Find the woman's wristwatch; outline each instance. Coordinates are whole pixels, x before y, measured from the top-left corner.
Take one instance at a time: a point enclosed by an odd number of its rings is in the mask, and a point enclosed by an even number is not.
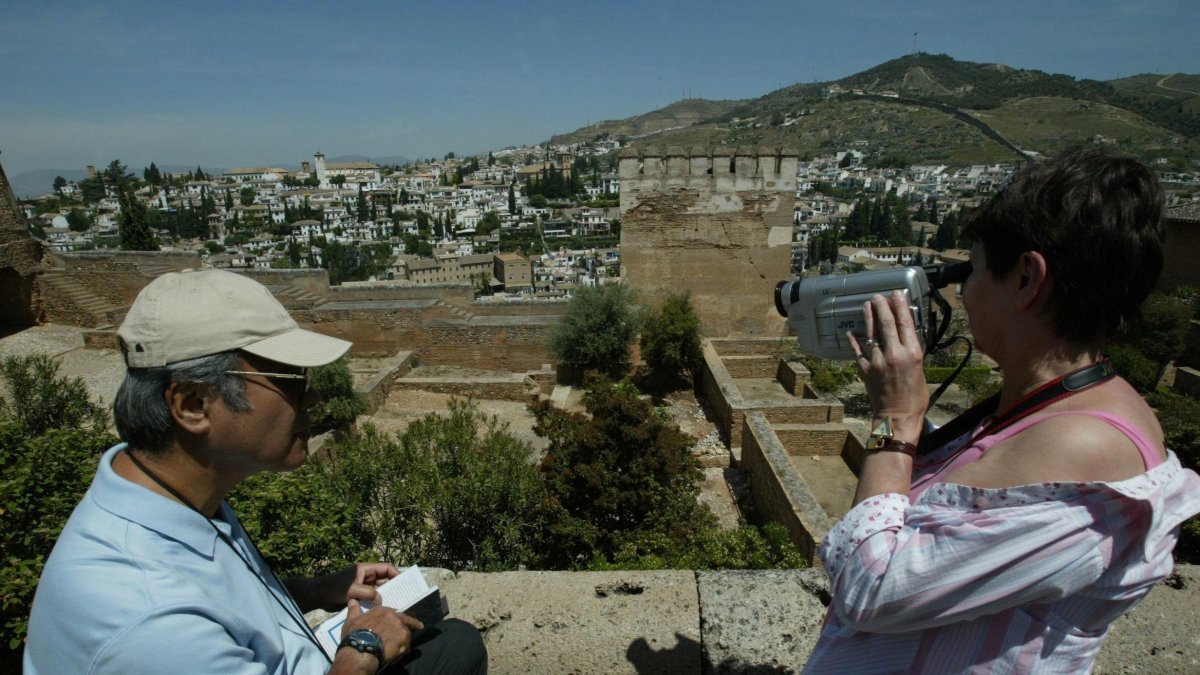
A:
[[[869,435],[866,450],[870,452],[896,452],[904,454],[910,457],[915,457],[917,446],[911,443],[895,440],[891,416],[882,416]]]
[[[372,653],[378,660],[380,670],[385,664],[384,652],[382,640],[379,635],[370,629],[360,628],[352,631],[345,636],[338,645],[338,649],[345,647],[350,647],[362,653]]]

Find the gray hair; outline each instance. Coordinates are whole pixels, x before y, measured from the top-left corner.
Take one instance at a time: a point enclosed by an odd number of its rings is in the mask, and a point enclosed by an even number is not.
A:
[[[114,422],[120,437],[136,449],[149,452],[161,451],[171,444],[174,434],[174,424],[164,395],[171,382],[194,382],[216,392],[230,409],[236,411],[250,410],[251,406],[245,392],[245,383],[242,378],[225,372],[238,369],[239,353],[233,350],[157,367],[128,369],[113,404]]]

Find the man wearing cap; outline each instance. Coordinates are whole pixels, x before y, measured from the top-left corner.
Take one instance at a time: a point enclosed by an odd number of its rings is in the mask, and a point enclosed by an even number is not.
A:
[[[358,601],[378,599],[374,587],[399,573],[390,563],[361,563],[340,573],[315,579],[280,581],[266,564],[224,498],[241,480],[263,471],[291,471],[306,462],[309,433],[308,410],[320,397],[308,387],[308,369],[332,362],[347,351],[351,343],[301,329],[264,286],[246,277],[217,269],[166,274],[154,280],[139,294],[117,334],[129,369],[114,402],[114,422],[124,442],[104,453],[91,487],[70,518],[48,560],[33,603],[24,666],[26,673],[108,672],[119,673],[374,673],[387,664],[397,672],[486,673],[486,653],[477,630],[462,621],[447,620],[426,629],[415,619],[378,604],[364,612]],[[304,610],[350,605],[342,645],[330,663],[303,619]]]

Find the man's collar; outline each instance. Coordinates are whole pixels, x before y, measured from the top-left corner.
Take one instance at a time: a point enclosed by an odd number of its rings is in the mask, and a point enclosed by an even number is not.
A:
[[[94,489],[89,491],[89,496],[103,509],[119,517],[156,532],[167,538],[178,541],[204,556],[212,557],[216,546],[217,532],[207,518],[185,505],[117,475],[112,466],[113,459],[128,447],[126,443],[121,443],[107,451],[101,458],[94,481]],[[219,527],[227,525],[218,522]]]

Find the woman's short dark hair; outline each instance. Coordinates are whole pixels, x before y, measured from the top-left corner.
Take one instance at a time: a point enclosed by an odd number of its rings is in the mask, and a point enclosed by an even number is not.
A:
[[[191,382],[208,388],[217,394],[231,410],[242,411],[250,409],[243,378],[226,373],[239,367],[239,352],[233,350],[158,367],[128,369],[114,401],[114,422],[120,437],[132,447],[145,452],[157,452],[167,448],[174,436],[174,424],[164,395],[168,386],[174,382]]]
[[[1138,160],[1091,149],[1075,148],[1048,162],[1033,164],[1014,173],[1009,184],[963,220],[962,239],[983,243],[987,267],[996,278],[1011,272],[1023,251],[1037,251],[1045,257],[1053,284],[1047,305],[1057,334],[1062,338],[1084,346],[1101,346],[1126,324],[1140,318],[1140,307],[1155,285],[1163,266],[1164,226],[1162,222],[1163,196],[1154,173]]]

